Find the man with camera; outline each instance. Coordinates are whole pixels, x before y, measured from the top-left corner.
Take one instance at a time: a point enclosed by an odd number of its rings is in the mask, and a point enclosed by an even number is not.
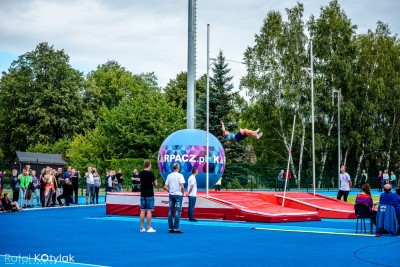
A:
[[[73,189],[72,184],[69,178],[65,178],[62,188],[63,189],[62,194],[57,197],[57,199],[59,203],[60,206],[63,206],[61,199],[65,199],[65,205],[68,206],[69,206],[70,203],[73,202],[72,197]]]

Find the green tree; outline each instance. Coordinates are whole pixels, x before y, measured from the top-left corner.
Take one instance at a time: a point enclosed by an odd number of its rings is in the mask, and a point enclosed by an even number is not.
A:
[[[55,142],[56,143],[46,144],[38,143],[34,145],[30,145],[25,151],[39,153],[62,154],[65,158],[66,152],[70,145],[71,139],[67,138],[62,138]]]
[[[290,122],[292,118],[290,111],[294,109],[294,113],[296,117],[295,125],[296,137],[294,144],[297,149],[292,151],[291,166],[295,180],[300,186],[303,161],[303,156],[305,148],[306,128],[309,124],[310,104],[309,98],[310,94],[310,87],[306,84],[308,80],[305,76],[302,70],[307,61],[307,57],[305,48],[307,40],[303,18],[304,9],[302,4],[298,4],[294,7],[286,10],[288,21],[284,23],[283,37],[286,41],[283,52],[282,60],[283,68],[283,75],[282,102],[285,107],[282,111],[289,111],[290,115],[286,120]],[[296,174],[293,156],[298,160],[298,172]],[[288,141],[284,140],[285,146],[287,153],[291,149],[287,144]],[[282,138],[287,138],[284,133]],[[284,132],[282,125],[281,126],[282,132]]]
[[[2,105],[0,112],[0,143],[5,153],[9,156],[17,150],[24,150],[30,146],[40,143],[45,144],[53,143],[62,138],[70,138],[76,133],[83,132],[87,119],[79,93],[83,86],[83,74],[72,68],[69,63],[69,56],[62,50],[57,50],[45,43],[40,43],[35,50],[24,54],[14,61],[8,71],[3,73],[0,83],[0,101]]]
[[[238,93],[233,91],[234,87],[232,83],[233,76],[228,75],[231,70],[229,69],[222,51],[220,51],[216,59],[216,61],[212,66],[212,70],[213,74],[210,78],[209,95],[209,118],[210,132],[216,136],[220,135],[221,131],[220,121],[225,121],[230,126],[238,126],[237,115],[234,108],[234,101]],[[199,100],[199,104],[197,110],[197,124],[200,129],[206,129],[206,94],[203,94]]]
[[[187,110],[187,72],[182,72],[177,75],[175,79],[170,79],[170,80],[163,90],[167,101],[174,106],[179,107],[185,111]],[[196,99],[199,99],[202,94],[205,94],[206,78],[205,74],[196,81]]]
[[[336,109],[332,104],[332,91],[340,89],[343,96],[342,107],[347,106],[347,95],[352,83],[352,74],[351,63],[354,59],[355,48],[352,42],[352,38],[357,27],[351,23],[345,12],[340,6],[337,0],[333,0],[328,5],[321,8],[321,12],[317,20],[312,16],[308,24],[310,35],[313,39],[315,79],[315,118],[316,152],[321,155],[318,160],[319,170],[319,178],[318,185],[320,185],[323,177],[327,160],[329,160],[328,155],[335,154],[331,152],[332,148],[336,147],[336,141],[332,138],[333,128],[336,123]],[[347,113],[343,113],[343,122],[345,121],[345,117]]]
[[[114,158],[118,159],[125,158],[151,158],[155,154],[166,137],[177,130],[184,128],[185,122],[185,115],[182,109],[170,105],[165,99],[163,95],[157,92],[151,92],[153,93],[139,94],[132,98],[126,98],[122,100],[117,108],[104,113],[98,126],[92,131],[87,131],[85,136],[77,135],[71,144],[70,148],[67,152],[67,156],[73,160],[80,160],[109,159]]]
[[[93,131],[87,131],[85,135],[81,134],[77,134],[72,140],[67,150],[66,157],[70,159],[73,163],[83,162],[85,166],[88,162],[92,162],[95,160],[99,160],[103,158],[102,155],[106,153],[107,149],[103,146],[107,141],[106,137],[99,134],[98,127]],[[112,158],[111,156],[109,157],[104,157],[107,159]]]
[[[352,107],[355,111],[349,119],[351,125],[357,125],[357,127],[352,127],[350,132],[354,139],[353,147],[358,148],[357,157],[354,180],[356,179],[361,167],[367,165],[367,162],[380,158],[384,164],[381,168],[396,167],[394,166],[398,161],[396,148],[400,143],[395,133],[399,131],[399,124],[398,111],[400,108],[400,63],[398,59],[400,58],[400,50],[399,41],[396,36],[392,36],[388,25],[378,21],[375,31],[370,30],[365,34],[358,35],[354,39],[357,53],[356,55],[357,59],[354,63],[354,87],[350,94]]]
[[[179,107],[186,111],[187,107],[187,72],[182,72],[178,74],[177,75],[175,79],[171,79],[165,87],[164,90],[165,95],[168,102],[177,107]]]
[[[83,93],[83,98],[88,108],[94,115],[97,118],[101,117],[102,112],[116,108],[125,97],[131,98],[135,96],[136,94],[148,91],[155,92],[159,91],[157,83],[157,79],[153,73],[135,75],[128,71],[117,62],[115,61],[109,61],[104,64],[98,66],[97,70],[89,72],[85,85],[85,89]]]
[[[226,188],[227,186],[227,189],[241,189],[243,188],[238,178],[236,178],[232,179],[229,183],[228,181]]]
[[[342,163],[346,164],[355,181],[361,166],[367,166],[375,160],[382,167],[398,168],[400,161],[398,148],[399,140],[395,134],[400,128],[398,114],[400,98],[399,83],[400,78],[399,41],[396,35],[392,35],[388,25],[378,22],[375,32],[354,36],[356,28],[336,0],[321,8],[318,18],[312,16],[307,24],[310,35],[313,39],[314,65],[314,79],[316,146],[318,185],[322,185],[323,178],[328,175],[337,176],[337,157],[335,132],[337,109],[332,102],[332,91],[341,90],[342,96],[341,107]],[[241,117],[242,123],[246,125],[259,125],[264,131],[265,136],[253,144],[257,160],[276,165],[286,165],[290,132],[294,114],[298,115],[300,123],[295,128],[295,134],[301,132],[301,138],[295,138],[292,154],[295,162],[299,157],[299,178],[303,164],[307,170],[311,165],[310,104],[310,80],[300,69],[310,65],[309,57],[310,47],[304,49],[306,43],[304,24],[302,19],[303,7],[300,3],[287,11],[287,21],[283,20],[280,12],[272,11],[267,14],[260,32],[255,38],[255,45],[246,49],[245,56],[247,74],[241,79],[241,84],[248,89],[252,101]],[[293,161],[290,170],[295,171]]]
[[[279,75],[279,67],[281,50],[280,46],[284,23],[281,14],[276,11],[270,11],[264,20],[260,32],[255,35],[255,45],[246,49],[244,55],[247,71],[246,75],[241,80],[241,86],[247,88],[251,103],[244,113],[242,119],[252,124],[256,124],[259,127],[264,130],[264,135],[254,147],[259,161],[268,162],[274,164],[278,164],[286,159],[281,137],[279,134],[279,115],[277,107],[278,99],[280,95],[278,92],[281,84]],[[263,129],[271,129],[267,132]]]
[[[240,116],[240,110],[243,106],[243,99],[236,90],[235,92],[232,82],[233,76],[230,76],[230,69],[221,50],[219,53],[211,69],[212,71],[212,76],[210,77],[209,92],[209,127],[210,133],[217,137],[224,145],[227,160],[229,163],[238,162],[243,162],[248,160],[246,153],[246,142],[241,143],[243,144],[226,142],[221,133],[221,126],[220,122],[224,121],[226,127],[232,131],[239,130]],[[207,102],[205,90],[198,101],[197,112],[197,124],[200,129],[206,130]]]
[[[306,53],[305,48],[306,38],[304,32],[304,24],[302,20],[303,12],[303,4],[298,4],[291,9],[287,9],[288,21],[284,21],[281,14],[275,11],[271,11],[267,15],[260,32],[255,38],[255,46],[246,48],[245,59],[247,67],[247,75],[241,79],[241,84],[249,90],[252,103],[244,114],[243,119],[264,130],[263,138],[254,143],[254,148],[259,160],[276,165],[286,166],[290,144],[290,137],[294,114],[299,114],[302,122],[308,117],[307,98],[308,93],[305,88],[305,77],[301,70],[306,64]],[[305,134],[305,123],[301,123],[302,132],[300,148],[292,151],[303,151]],[[292,172],[296,178],[296,168],[292,157],[290,162]],[[299,169],[302,164],[300,160]],[[295,142],[294,146],[299,145]]]

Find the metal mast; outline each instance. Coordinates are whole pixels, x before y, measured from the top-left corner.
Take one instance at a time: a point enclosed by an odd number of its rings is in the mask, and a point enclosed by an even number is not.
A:
[[[196,24],[196,0],[189,0],[188,3],[188,60],[187,83],[187,129],[195,129],[195,104],[196,98],[195,100],[196,77],[196,29],[197,31]]]

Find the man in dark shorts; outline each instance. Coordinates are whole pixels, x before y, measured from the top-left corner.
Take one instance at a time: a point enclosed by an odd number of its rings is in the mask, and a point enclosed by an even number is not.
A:
[[[225,129],[224,123],[221,120],[221,125],[222,133],[225,139],[232,142],[239,142],[245,139],[246,137],[251,136],[256,138],[259,139],[262,137],[263,133],[261,132],[259,133],[260,128],[255,131],[250,130],[245,128],[246,129],[242,129],[242,127],[239,132],[233,133],[231,133]]]
[[[152,211],[154,210],[154,194],[153,185],[157,186],[157,181],[153,172],[150,171],[151,167],[151,162],[147,160],[144,163],[144,170],[140,172],[139,176],[141,185],[140,189],[141,195],[140,199],[141,201],[140,224],[140,232],[147,232],[152,233],[157,232],[151,226]],[[146,210],[147,212],[147,231],[144,227],[144,221]]]

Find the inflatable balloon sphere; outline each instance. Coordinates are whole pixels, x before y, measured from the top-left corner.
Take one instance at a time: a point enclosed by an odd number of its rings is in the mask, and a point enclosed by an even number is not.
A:
[[[206,131],[194,129],[186,129],[177,131],[168,136],[162,144],[159,150],[158,157],[158,168],[165,182],[167,175],[174,171],[172,167],[174,163],[179,163],[180,167],[180,173],[182,173],[186,180],[185,188],[193,167],[198,169],[198,174],[196,178],[198,188],[206,188]],[[225,168],[225,152],[219,140],[213,135],[209,133],[209,153],[208,157],[209,161],[209,187],[211,187],[219,180],[223,173]]]

